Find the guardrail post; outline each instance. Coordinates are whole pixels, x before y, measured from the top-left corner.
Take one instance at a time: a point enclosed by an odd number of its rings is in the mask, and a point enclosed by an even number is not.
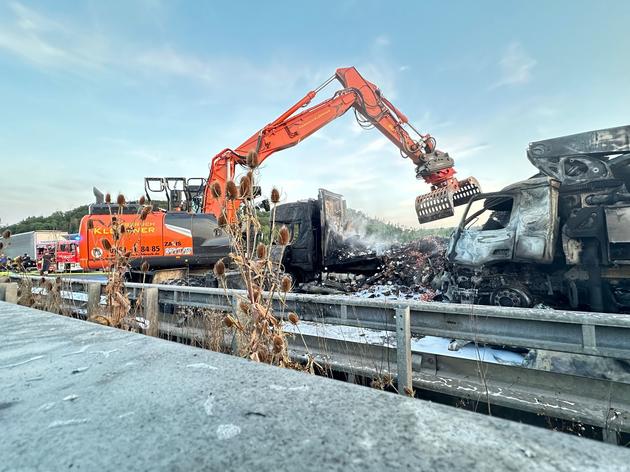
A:
[[[87,317],[88,319],[98,314],[98,309],[100,304],[101,292],[101,284],[97,282],[89,282],[87,285],[87,292],[88,296],[87,307]]]
[[[397,342],[396,346],[397,364],[398,388],[398,393],[402,395],[407,395],[413,389],[412,378],[411,348],[410,337],[410,310],[408,306],[403,308],[397,308],[395,313],[396,317],[396,330]]]
[[[18,283],[12,282],[13,283],[8,283],[6,284],[5,293],[5,301],[9,303],[17,304],[18,302]]]
[[[597,354],[596,335],[595,325],[590,325],[582,324],[582,336],[583,340],[582,344],[585,351],[590,354]]]
[[[233,336],[231,342],[231,350],[233,355],[238,355],[240,348],[240,344],[238,334],[238,330],[234,330]],[[227,300],[231,301],[233,313],[238,319],[240,319],[239,312],[239,302],[238,298],[235,294],[234,296]]]
[[[159,299],[158,301],[159,289],[156,287],[145,288],[143,300],[144,316],[150,324],[147,331],[147,335],[157,337],[159,336]]]

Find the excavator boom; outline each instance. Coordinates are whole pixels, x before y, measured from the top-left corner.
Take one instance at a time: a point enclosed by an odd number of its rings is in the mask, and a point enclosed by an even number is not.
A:
[[[428,134],[420,134],[408,122],[407,117],[382,95],[378,87],[364,79],[354,67],[336,69],[336,73],[319,87],[310,92],[276,119],[253,135],[236,149],[224,149],[212,159],[208,181],[205,191],[202,208],[205,213],[211,213],[218,217],[225,209],[228,220],[233,221],[240,202],[236,200],[228,201],[222,196],[215,198],[211,189],[214,182],[220,184],[223,195],[226,183],[235,178],[236,165],[244,165],[249,151],[256,151],[259,164],[275,152],[294,146],[353,107],[360,125],[364,127],[373,126],[398,147],[403,157],[409,158],[416,167],[416,176],[431,185],[431,192],[416,199],[416,209],[420,223],[432,221],[453,215],[454,206],[466,203],[469,198],[480,191],[478,183],[473,177],[459,182],[454,176],[453,160],[449,155],[435,148],[435,139]],[[332,97],[297,114],[298,110],[308,106],[322,88],[329,84],[335,78],[345,87],[337,92]],[[409,127],[416,136],[412,137],[405,127]]]

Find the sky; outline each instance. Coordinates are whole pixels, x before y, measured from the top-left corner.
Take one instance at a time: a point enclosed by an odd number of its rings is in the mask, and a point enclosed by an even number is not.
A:
[[[438,148],[454,157],[458,177],[476,176],[485,191],[492,191],[536,173],[524,154],[528,142],[588,130],[630,124],[630,29],[630,1],[403,1],[341,0],[329,2],[201,2],[154,0],[131,1],[0,1],[0,224],[10,224],[32,215],[45,215],[93,201],[92,187],[133,199],[142,195],[144,176],[207,177],[209,160],[224,148],[235,148],[342,67],[354,66],[402,111],[416,128],[437,138]],[[415,197],[430,190],[424,182],[416,180],[413,164],[376,130],[362,130],[350,111],[297,146],[270,156],[260,171],[264,193],[277,185],[285,201],[316,197],[318,187],[344,194],[350,207],[413,228],[418,227],[414,206]],[[320,92],[313,103],[330,98],[341,86],[336,81]],[[451,218],[433,226],[454,225]]]

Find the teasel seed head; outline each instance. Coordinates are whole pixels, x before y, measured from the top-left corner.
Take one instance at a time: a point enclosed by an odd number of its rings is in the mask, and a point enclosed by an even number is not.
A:
[[[277,204],[280,200],[280,191],[276,188],[274,187],[271,192],[271,201],[273,204]]]
[[[229,200],[234,200],[238,198],[238,190],[236,185],[233,180],[229,180],[226,184],[226,198]]]
[[[144,206],[142,210],[140,215],[140,219],[143,221],[146,220],[146,219],[151,211],[151,206]]]
[[[2,237],[5,239],[9,239],[11,236],[11,231],[9,230],[5,230],[3,233]]]
[[[251,306],[251,304],[245,301],[241,300],[240,302],[239,300],[239,309],[244,313],[249,313]]]
[[[292,283],[292,279],[289,275],[285,275],[281,280],[281,284],[280,285],[281,289],[283,292],[287,292],[291,290]]]
[[[256,252],[257,256],[259,259],[263,259],[265,258],[267,253],[267,249],[265,245],[261,242],[257,245]]]
[[[250,198],[252,194],[252,189],[251,180],[247,174],[240,179],[240,187],[239,189],[241,198]]]
[[[289,244],[290,240],[290,233],[287,227],[286,226],[282,226],[279,231],[278,234],[278,244],[282,246],[285,246]]]
[[[258,154],[256,151],[252,150],[248,152],[247,157],[247,164],[251,169],[255,169],[259,164],[259,159]]]
[[[218,181],[213,181],[215,182],[212,182],[210,190],[211,190],[211,194],[214,199],[221,197],[222,193],[221,186]]]
[[[123,194],[119,194],[117,197],[117,204],[121,206],[124,206],[126,202],[125,198]]]
[[[101,244],[106,251],[110,251],[112,248],[112,246],[109,240],[105,238],[102,238],[101,240]]]
[[[226,268],[223,259],[221,259],[215,263],[213,271],[214,271],[215,276],[220,277],[224,276]]]
[[[288,316],[288,319],[291,324],[296,325],[299,323],[299,318],[297,314],[293,312],[290,312]]]
[[[275,334],[273,338],[274,352],[277,353],[281,352],[284,346],[284,341],[281,336]]]
[[[105,196],[105,203],[110,204],[111,202],[111,195],[110,193],[106,193]]]

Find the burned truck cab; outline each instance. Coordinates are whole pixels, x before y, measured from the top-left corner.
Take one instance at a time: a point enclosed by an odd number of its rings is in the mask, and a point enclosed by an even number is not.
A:
[[[557,213],[559,194],[559,182],[545,177],[539,177],[514,184],[496,193],[479,194],[470,199],[463,216],[449,243],[447,258],[452,269],[449,275],[456,280],[446,281],[443,290],[453,300],[521,306],[530,306],[533,298],[521,279],[522,271],[516,268],[520,265],[550,265],[554,262],[559,233]]]
[[[458,227],[451,238],[447,256],[450,265],[443,275],[441,288],[447,299],[453,301],[527,307],[539,302],[555,307],[603,311],[630,311],[630,181],[630,125],[570,135],[531,143],[527,152],[528,159],[540,170],[540,174],[495,193],[472,196]]]
[[[471,199],[467,206],[463,217],[449,245],[448,258],[451,262],[462,266],[475,267],[511,261],[548,264],[553,261],[555,247],[558,235],[558,221],[557,216],[559,183],[545,177],[541,177],[518,183],[496,193],[478,194]]]

